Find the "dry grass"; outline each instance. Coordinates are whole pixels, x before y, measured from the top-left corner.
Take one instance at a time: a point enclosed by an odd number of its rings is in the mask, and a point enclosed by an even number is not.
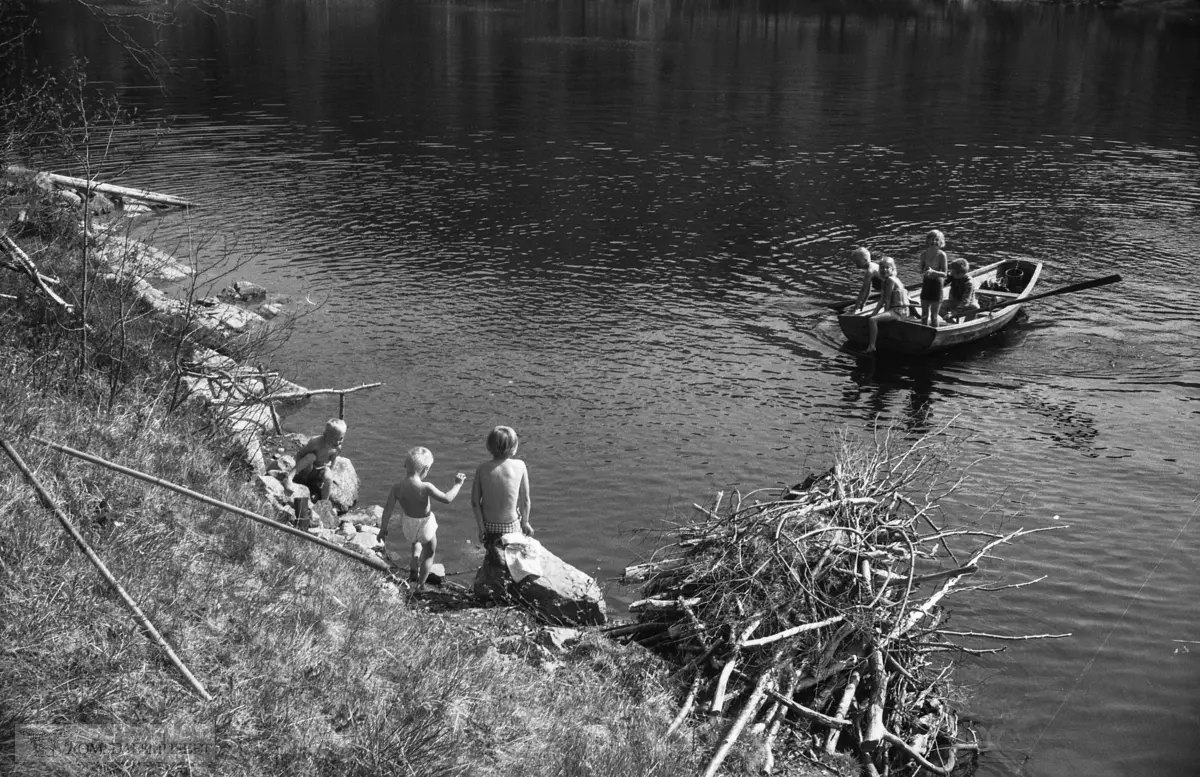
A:
[[[102,357],[111,341],[81,338],[70,317],[45,305],[16,273],[0,271],[0,300],[0,437],[6,438],[214,699],[204,702],[144,633],[6,457],[0,473],[0,773],[75,774],[369,775],[670,775],[693,772],[697,757],[691,731],[664,738],[680,693],[651,654],[588,634],[564,656],[535,645],[532,625],[510,610],[483,610],[437,615],[417,609],[376,573],[352,561],[153,486],[47,450],[29,438],[33,433],[255,511],[265,510],[221,430],[186,406],[169,408],[174,345],[151,327],[130,319],[123,335],[137,361],[117,364]],[[214,763],[54,762],[42,769],[14,762],[13,733],[22,724],[196,725],[213,732],[220,749]],[[40,253],[42,272],[62,274],[66,297],[74,292],[70,245]],[[121,301],[96,297],[96,312],[126,310]],[[125,291],[97,285],[96,295]]]

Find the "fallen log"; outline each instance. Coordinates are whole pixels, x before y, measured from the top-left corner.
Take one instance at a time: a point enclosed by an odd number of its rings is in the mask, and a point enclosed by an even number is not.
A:
[[[190,208],[193,203],[182,198],[158,193],[147,190],[109,184],[53,173],[36,171],[17,165],[9,165],[8,169],[11,173],[44,176],[54,184],[81,190],[98,192],[124,199],[129,198],[171,207]]]

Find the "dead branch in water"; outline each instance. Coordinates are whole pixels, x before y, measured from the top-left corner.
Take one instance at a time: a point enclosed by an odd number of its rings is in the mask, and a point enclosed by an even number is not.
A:
[[[307,398],[312,396],[332,394],[343,395],[384,385],[382,382],[376,382],[345,389],[320,389],[284,392],[277,393],[262,397],[257,401],[268,402]]]
[[[938,526],[938,501],[962,487],[968,469],[951,464],[953,447],[938,434],[903,443],[888,431],[871,446],[843,442],[834,468],[765,501],[751,501],[736,492],[722,507],[722,493],[711,507],[696,506],[695,521],[669,529],[653,560],[627,568],[626,581],[642,583],[642,599],[630,607],[637,623],[610,632],[611,638],[641,643],[676,661],[690,681],[688,697],[671,731],[694,709],[734,720],[710,761],[707,773],[714,774],[745,728],[770,733],[765,745],[769,765],[780,726],[788,726],[804,752],[853,755],[865,774],[948,774],[970,768],[977,756],[973,730],[961,726],[949,700],[951,659],[1001,650],[962,645],[960,641],[1058,639],[1067,634],[1010,635],[941,629],[946,599],[965,591],[987,591],[986,586],[962,584],[976,579],[996,548],[1047,528],[995,530]]]

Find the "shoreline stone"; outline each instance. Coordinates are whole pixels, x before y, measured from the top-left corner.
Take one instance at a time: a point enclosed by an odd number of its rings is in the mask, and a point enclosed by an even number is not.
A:
[[[607,620],[606,605],[602,592],[594,579],[556,556],[534,538],[516,534],[508,534],[488,546],[483,563],[476,575],[473,587],[474,594],[482,602],[519,603],[552,625],[587,626],[604,624]]]

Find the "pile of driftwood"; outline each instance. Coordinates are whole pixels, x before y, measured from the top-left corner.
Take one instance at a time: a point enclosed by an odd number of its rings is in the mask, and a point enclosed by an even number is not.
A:
[[[973,769],[979,753],[974,731],[959,719],[949,699],[954,690],[949,677],[955,658],[1003,649],[979,646],[980,641],[1070,636],[1066,635],[1008,636],[946,629],[943,604],[949,595],[971,589],[995,590],[1006,586],[966,585],[995,547],[1042,529],[1000,531],[939,526],[938,502],[960,487],[969,468],[947,469],[947,440],[940,434],[901,446],[883,432],[873,445],[843,443],[834,468],[764,502],[748,494],[700,508],[698,522],[672,527],[652,561],[626,569],[626,582],[642,584],[645,598],[631,605],[636,621],[608,631],[611,637],[640,643],[672,659],[690,679],[690,690],[671,732],[694,710],[733,719],[704,774],[713,775],[746,729],[756,730],[765,752],[765,770],[770,772],[781,729],[788,731],[788,749],[811,759],[855,757],[865,775],[962,774]]]

